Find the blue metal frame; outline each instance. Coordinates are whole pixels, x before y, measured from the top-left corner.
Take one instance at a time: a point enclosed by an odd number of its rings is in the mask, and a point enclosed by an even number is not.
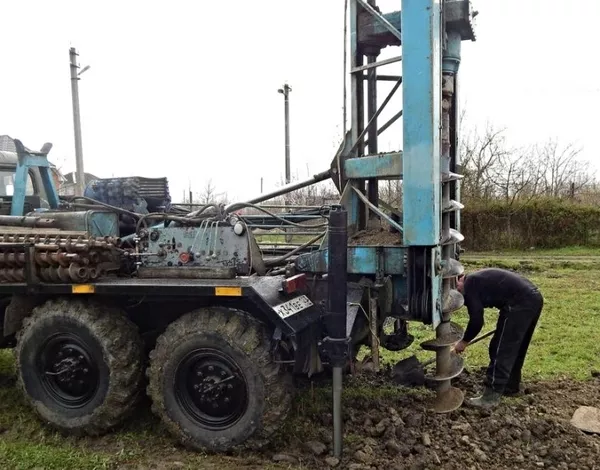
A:
[[[11,204],[11,215],[23,215],[29,169],[35,167],[39,168],[40,175],[49,204],[52,209],[58,208],[59,200],[58,194],[54,185],[50,169],[50,165],[45,155],[37,155],[20,152],[18,152],[18,160],[15,174],[14,191]]]
[[[365,182],[388,180],[402,180],[402,208],[392,208],[396,214],[402,213],[402,230],[395,227],[399,243],[380,247],[363,245],[349,249],[349,265],[352,273],[373,274],[380,279],[382,275],[391,275],[395,298],[401,295],[418,302],[409,307],[420,311],[413,316],[436,326],[442,322],[448,290],[453,288],[443,277],[448,278],[448,272],[443,270],[458,238],[453,238],[459,228],[460,204],[453,203],[459,199],[457,168],[448,168],[449,147],[442,148],[442,129],[447,129],[447,112],[443,115],[443,90],[442,73],[456,73],[460,59],[460,41],[474,38],[469,0],[400,0],[402,10],[384,14],[376,13],[373,0],[351,0],[349,4],[350,44],[351,127],[349,144],[341,150],[340,166],[341,178],[342,204],[348,212],[349,234],[369,229],[369,217],[364,216],[369,210],[386,219],[376,207],[378,203],[376,191],[365,191]],[[371,96],[366,85],[379,67],[397,62],[394,58],[377,62],[380,50],[388,46],[402,46],[402,75],[384,75],[381,80],[398,81],[394,91],[401,83],[403,95],[402,109],[394,116],[403,115],[403,143],[401,152],[367,154],[367,146],[373,151],[377,146],[366,145],[365,138],[377,140],[377,135],[388,127],[389,121],[374,135],[371,123],[376,123],[381,109],[389,103],[389,95],[377,110],[376,93]],[[309,271],[320,270],[325,266],[326,251],[320,251],[299,257],[299,264]],[[381,268],[376,250],[385,249],[386,266],[401,266],[410,251],[407,270]],[[447,224],[449,211],[453,211],[454,221],[449,229]],[[456,162],[457,142],[453,142],[453,157]],[[411,270],[411,263],[420,264],[417,270]],[[452,192],[448,202],[448,187]]]
[[[404,111],[403,128],[403,204],[404,244],[408,246],[436,246],[440,242],[440,121],[441,89],[440,4],[439,0],[402,0],[403,61],[403,107]]]

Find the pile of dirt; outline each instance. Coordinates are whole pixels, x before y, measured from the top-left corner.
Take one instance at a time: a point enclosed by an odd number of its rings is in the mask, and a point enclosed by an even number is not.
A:
[[[366,230],[357,232],[349,238],[348,243],[350,246],[367,245],[367,246],[374,245],[380,246],[382,245],[387,246],[402,245],[402,235],[397,233],[393,233],[382,228],[375,228],[377,229]]]
[[[585,434],[568,423],[574,411],[581,405],[597,406],[600,402],[600,380],[596,378],[586,382],[560,381],[529,384],[521,397],[503,400],[502,405],[490,411],[476,409],[465,406],[450,414],[437,415],[428,410],[432,392],[417,392],[398,389],[398,395],[387,393],[384,398],[359,396],[345,400],[345,449],[341,462],[331,456],[331,415],[327,413],[320,416],[300,416],[304,429],[312,429],[316,439],[308,440],[300,435],[288,440],[283,449],[280,442],[272,460],[284,464],[300,465],[304,468],[340,468],[356,470],[369,469],[430,469],[434,468],[455,469],[565,469],[592,470],[600,465],[600,436]],[[479,393],[483,372],[465,373],[454,383],[470,396]],[[365,382],[360,386],[378,386],[382,378],[364,376],[356,379]]]

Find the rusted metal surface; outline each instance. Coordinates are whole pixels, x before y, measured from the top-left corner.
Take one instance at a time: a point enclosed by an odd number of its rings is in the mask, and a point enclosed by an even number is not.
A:
[[[138,276],[141,278],[150,279],[154,278],[155,279],[165,278],[172,279],[231,279],[235,278],[235,268],[217,268],[171,267],[150,268],[144,267],[138,268]]]
[[[115,237],[87,237],[84,232],[68,232],[52,229],[37,229],[8,226],[4,226],[0,235],[0,282],[26,282],[29,268],[40,281],[54,283],[71,282],[80,283],[96,279],[106,271],[118,269],[120,262],[120,253],[117,249],[120,243],[120,239]],[[28,261],[27,249],[32,249],[32,254]]]

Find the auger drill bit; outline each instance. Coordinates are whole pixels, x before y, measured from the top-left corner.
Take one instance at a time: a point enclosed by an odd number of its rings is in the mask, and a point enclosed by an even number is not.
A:
[[[451,351],[452,346],[463,337],[463,331],[457,324],[450,322],[451,314],[462,307],[464,302],[463,296],[455,288],[455,279],[464,272],[462,265],[456,258],[457,246],[465,238],[452,225],[452,214],[461,210],[463,206],[458,201],[451,199],[452,187],[462,177],[451,171],[451,147],[450,124],[455,82],[454,76],[458,63],[460,40],[452,37],[448,43],[450,47],[445,51],[442,84],[442,152],[441,160],[442,182],[442,218],[441,222],[442,232],[441,236],[442,254],[442,316],[441,321],[436,330],[436,339],[422,344],[422,348],[436,352],[436,373],[431,379],[437,382],[437,396],[433,407],[436,412],[447,413],[460,407],[464,398],[462,391],[451,386],[451,380],[459,375],[463,369],[463,359]]]

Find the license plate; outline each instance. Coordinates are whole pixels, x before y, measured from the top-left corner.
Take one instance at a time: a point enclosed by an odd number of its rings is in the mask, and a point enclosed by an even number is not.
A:
[[[310,307],[314,305],[309,298],[304,295],[300,296],[278,305],[273,308],[278,313],[281,318],[286,318]]]

